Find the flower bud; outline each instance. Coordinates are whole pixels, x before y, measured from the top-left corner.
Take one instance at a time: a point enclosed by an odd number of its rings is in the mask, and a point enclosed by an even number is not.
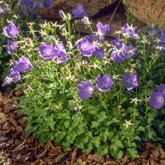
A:
[[[61,9],[59,12],[59,13],[62,19],[65,20],[67,18],[65,14]]]

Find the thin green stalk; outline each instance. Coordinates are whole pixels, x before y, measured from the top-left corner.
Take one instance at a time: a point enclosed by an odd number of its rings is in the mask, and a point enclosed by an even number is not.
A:
[[[66,22],[67,22],[67,25],[68,31],[69,40],[72,44],[72,40],[71,33],[72,35],[71,30],[71,16],[72,15],[68,14]]]

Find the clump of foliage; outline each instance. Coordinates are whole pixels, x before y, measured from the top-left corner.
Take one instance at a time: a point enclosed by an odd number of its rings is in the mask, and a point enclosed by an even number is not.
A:
[[[105,25],[100,22],[96,24],[97,31],[92,30],[92,22],[86,17],[86,13],[82,5],[78,5],[76,9],[72,11],[72,15],[59,11],[63,22],[50,22],[44,21],[26,23],[26,37],[24,37],[23,25],[16,20],[10,22],[3,27],[3,37],[12,38],[7,44],[8,53],[12,55],[11,70],[5,79],[2,85],[4,87],[12,83],[18,83],[18,88],[22,88],[24,95],[20,100],[21,113],[26,115],[26,121],[27,125],[25,130],[27,134],[31,134],[39,139],[41,143],[52,141],[61,144],[65,151],[70,150],[74,145],[86,152],[96,151],[101,156],[109,153],[114,157],[120,160],[125,154],[133,158],[138,157],[138,149],[140,149],[145,141],[152,141],[160,144],[164,144],[165,132],[165,121],[164,123],[165,109],[164,105],[165,99],[165,60],[164,56],[165,44],[165,31],[158,32],[158,29],[152,27],[148,29],[138,30],[134,27],[127,24],[122,27],[117,33],[117,38],[113,40],[107,40],[105,36],[109,33],[111,27],[107,24]],[[79,35],[74,29],[79,21],[91,30],[91,34],[84,36]]]

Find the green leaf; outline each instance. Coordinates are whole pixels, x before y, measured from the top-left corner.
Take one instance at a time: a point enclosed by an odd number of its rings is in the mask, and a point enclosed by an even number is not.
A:
[[[54,123],[55,125],[54,121],[49,121],[49,125],[52,130],[54,130]]]
[[[103,131],[105,132],[101,132],[100,137],[101,135],[101,138],[103,141],[104,142],[108,141],[106,140],[109,139],[109,131],[107,130]]]
[[[62,147],[65,152],[70,150],[71,149],[70,144],[71,143],[66,142],[62,142]]]
[[[122,158],[124,153],[122,153],[124,152],[120,150],[117,154],[116,157],[117,159],[121,159]]]
[[[86,147],[83,151],[87,152],[85,153],[90,153],[92,151],[93,147],[94,146],[90,143],[88,143]]]
[[[95,121],[92,121],[91,126],[91,128],[96,128],[101,124]]]
[[[138,141],[141,141],[141,138],[139,136],[135,136],[134,139]]]
[[[100,146],[100,141],[101,141],[100,137],[93,137],[93,139],[91,141],[94,147],[95,146],[97,148],[101,147]]]
[[[139,155],[136,149],[134,148],[129,148],[127,149],[127,153],[130,157],[131,155],[131,158],[137,158]]]
[[[145,128],[141,126],[139,126],[137,130],[141,132],[145,132]]]
[[[122,143],[119,139],[115,139],[112,141],[114,146],[117,148],[123,148],[124,147]]]
[[[67,121],[64,121],[64,124],[65,128],[68,128],[70,123],[69,120],[65,120]]]
[[[100,146],[97,150],[98,155],[101,157],[107,154],[108,154],[109,151],[107,146],[105,144],[104,146]]]

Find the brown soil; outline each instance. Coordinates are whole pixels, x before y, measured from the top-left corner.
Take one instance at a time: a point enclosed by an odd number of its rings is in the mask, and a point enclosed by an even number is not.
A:
[[[26,125],[25,120],[25,116],[19,114],[19,110],[17,106],[18,102],[18,98],[23,94],[20,90],[14,91],[6,93],[0,93],[0,165],[60,165],[165,165],[165,150],[162,148],[158,150],[155,150],[153,145],[149,142],[145,144],[143,149],[141,150],[139,158],[133,160],[127,157],[120,160],[115,160],[109,155],[103,156],[105,157],[100,157],[96,154],[86,154],[79,150],[80,149],[74,148],[68,152],[64,152],[60,146],[60,145],[49,142],[43,145],[40,145],[37,139],[31,136],[26,136],[24,130]]]

